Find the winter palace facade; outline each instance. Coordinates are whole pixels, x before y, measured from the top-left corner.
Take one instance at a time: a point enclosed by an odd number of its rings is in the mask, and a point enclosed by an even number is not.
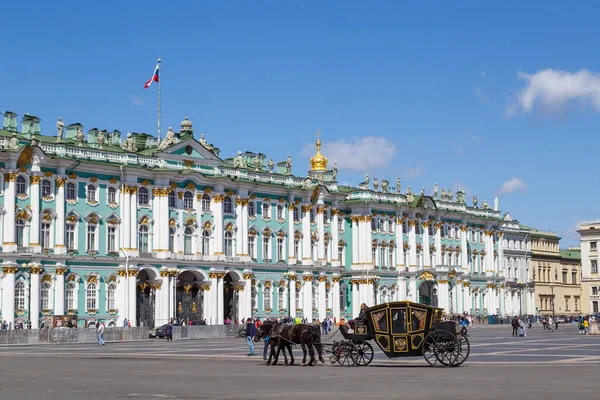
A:
[[[93,129],[84,134],[82,125],[57,122],[55,136],[40,135],[40,118],[25,114],[19,131],[16,114],[6,111],[0,137],[0,310],[6,323],[30,322],[32,329],[40,328],[47,316],[76,315],[80,323],[99,320],[120,325],[126,317],[133,325],[158,326],[172,319],[220,324],[227,318],[292,316],[309,319],[351,318],[357,314],[361,303],[371,304],[404,299],[439,305],[449,313],[504,314],[506,292],[502,239],[504,220],[497,209],[475,199],[467,205],[464,189],[454,193],[434,188],[432,195],[400,188],[400,178],[392,188],[387,180],[367,177],[357,188],[337,184],[337,167],[329,168],[319,140],[307,174],[293,175],[291,157],[277,163],[260,153],[242,152],[231,158],[221,158],[219,149],[202,138],[194,138],[192,123],[186,117],[177,133],[170,128],[162,142],[146,134],[129,134]]]

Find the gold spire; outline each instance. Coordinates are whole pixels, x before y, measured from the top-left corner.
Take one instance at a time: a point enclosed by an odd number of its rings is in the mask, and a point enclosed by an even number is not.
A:
[[[327,170],[327,165],[328,161],[327,158],[322,155],[320,150],[321,146],[320,135],[322,133],[318,130],[316,134],[317,136],[316,146],[317,150],[316,155],[310,159],[311,171],[323,171],[323,172]]]

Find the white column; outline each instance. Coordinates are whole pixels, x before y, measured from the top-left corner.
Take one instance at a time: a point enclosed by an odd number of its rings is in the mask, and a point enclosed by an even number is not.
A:
[[[8,324],[10,323],[14,330],[14,306],[15,284],[15,275],[19,269],[14,266],[7,266],[2,268],[5,275],[2,281],[3,292],[2,303],[2,319]]]
[[[396,220],[395,232],[396,234],[396,247],[397,251],[396,258],[397,256],[396,264],[399,271],[405,270],[409,266],[405,266],[404,242],[403,237],[403,219],[399,217]],[[403,293],[406,294],[406,289]]]
[[[466,225],[462,225],[464,226],[461,226],[461,262],[462,268],[464,273],[469,273],[469,267],[467,239],[467,231],[468,227]]]
[[[214,237],[215,242],[213,247],[214,249],[214,255],[221,256],[223,255],[223,233],[224,235],[223,226],[223,204],[224,196],[220,194],[215,194],[212,200],[213,202],[212,207],[214,218]],[[223,317],[221,314],[219,318],[220,321]]]
[[[497,258],[498,262],[497,267],[498,272],[504,275],[504,269],[503,271],[504,266],[503,259],[504,259],[503,250],[503,232],[498,232],[497,249],[498,256]],[[522,272],[523,271],[519,271],[517,276],[520,277]],[[527,277],[523,280],[523,282],[527,282]],[[526,265],[522,265],[521,268],[524,269]]]
[[[446,280],[438,280],[438,305],[439,307],[444,309],[447,314],[449,311],[449,300],[448,285],[448,281]]]
[[[243,296],[245,300],[243,308],[241,311],[242,315],[242,318],[250,318],[252,315],[252,292],[251,288],[252,286],[251,282],[253,275],[251,274],[244,274],[244,280],[245,278],[244,285]]]
[[[318,319],[322,322],[326,317],[327,313],[326,306],[327,308],[326,299],[326,284],[327,278],[324,276],[318,278]]]
[[[132,328],[133,327],[137,326],[137,313],[136,294],[137,274],[140,272],[136,269],[131,269],[130,267],[129,272],[128,281],[129,293],[129,297],[128,301],[129,311],[128,313],[129,315],[128,319],[130,320]]]
[[[152,245],[152,249],[155,253],[158,250],[162,250],[160,238],[161,238],[160,232],[164,230],[168,230],[168,226],[163,226],[162,221],[162,214],[160,196],[161,194],[160,189],[156,188],[149,193],[153,193],[152,200],[153,209],[152,207],[154,223],[153,226]],[[158,308],[155,303],[155,310]],[[157,253],[161,253],[160,251]]]
[[[355,318],[359,315],[360,311],[360,298],[359,285],[357,281],[352,281],[351,279],[350,284],[350,285],[352,289],[352,312],[353,318]]]
[[[438,266],[442,264],[442,258],[441,247],[442,247],[441,240],[441,233],[442,225],[440,222],[436,222],[434,226],[435,230],[435,243],[436,251],[435,262]]]
[[[339,235],[338,226],[339,210],[333,208],[332,213],[332,219],[331,223],[332,239],[330,253],[332,260],[332,266],[336,267],[341,265],[342,260],[338,260],[338,251]]]
[[[213,290],[211,291],[211,285],[207,283],[202,285],[203,295],[203,302],[204,300],[203,309],[203,316],[206,321],[207,325],[214,325],[214,320],[212,310],[213,312],[213,303],[212,294],[216,288],[212,288]]]
[[[295,276],[290,276],[289,284],[288,286],[289,296],[289,300],[288,309],[290,318],[296,318],[296,281],[297,277]]]
[[[130,201],[130,238],[130,250],[134,256],[138,254],[138,234],[137,211],[137,195],[138,187],[132,186],[130,188],[131,192]],[[132,318],[135,319],[135,316]]]
[[[122,224],[121,222],[120,227],[121,245],[129,255],[130,244],[131,240],[131,208],[131,194],[130,189],[127,185],[123,187],[123,192],[121,195],[120,210]],[[124,257],[124,254],[120,255]]]
[[[332,301],[333,305],[333,316],[338,322],[340,319],[341,310],[340,301],[340,277],[335,275],[332,279],[333,283],[333,286],[331,294],[333,297]],[[335,229],[337,230],[337,225],[335,225]]]
[[[217,280],[217,310],[216,323],[221,326],[224,322],[224,284],[223,279],[226,273],[219,273]]]
[[[30,305],[29,312],[31,324],[31,329],[39,329],[40,297],[39,299],[40,289],[40,275],[42,268],[35,266],[30,268]]]
[[[65,315],[65,303],[64,299],[65,293],[65,286],[64,275],[67,269],[64,267],[56,267],[55,272],[55,278],[54,301],[54,315]]]
[[[164,250],[165,258],[170,255],[169,248],[169,237],[170,233],[169,220],[169,211],[168,194],[170,190],[167,188],[163,188],[160,199],[161,207],[161,230],[157,233],[161,236],[160,243],[161,249]]]
[[[34,248],[34,253],[40,252],[41,248],[40,241],[40,184],[41,176],[37,175],[32,175],[30,178],[30,196],[31,214],[32,214],[30,226],[30,246]]]
[[[362,225],[360,241],[361,241],[362,252],[363,258],[362,262],[368,265],[364,265],[366,269],[372,269],[372,266],[375,261],[372,256],[372,242],[371,219],[373,218],[370,214],[362,217],[360,224]]]
[[[351,229],[352,251],[352,265],[360,263],[359,240],[360,235],[359,230],[359,224],[357,216],[351,216]]]
[[[311,239],[310,216],[310,211],[312,207],[311,205],[303,205],[302,208],[302,231],[303,237],[302,242],[303,254],[302,265],[312,265],[313,261],[310,256],[311,254]]]
[[[214,272],[209,273],[209,277],[211,281],[210,290],[209,295],[210,293],[210,325],[214,325],[218,324],[218,298],[217,300],[218,292],[218,273]]]
[[[401,301],[408,300],[407,296],[406,283],[406,278],[402,276],[399,276],[397,280],[398,290],[398,300]]]
[[[248,253],[244,253],[243,244],[243,202],[244,202],[242,198],[237,198],[235,201],[236,206],[235,210],[236,216],[236,246],[235,256],[240,257],[244,256]]]
[[[417,221],[413,219],[414,220],[409,220],[409,259],[410,263],[409,267],[412,271],[416,271],[418,268],[417,264],[416,249],[416,231],[415,229]]]
[[[324,248],[325,244],[324,214],[324,210],[325,210],[323,206],[319,206],[317,210],[317,227],[319,236],[318,237],[318,255],[317,260],[324,263],[328,260],[325,260],[325,253]]]
[[[242,234],[242,252],[245,256],[252,257],[249,255],[248,238],[249,227],[248,223],[248,199],[244,199],[242,206],[242,223],[243,227]],[[249,296],[251,295],[246,295]]]
[[[4,221],[4,239],[3,248],[4,252],[13,252],[17,249],[15,233],[16,229],[15,224],[15,208],[16,184],[15,182],[18,174],[14,172],[10,173],[5,173],[4,178],[7,186],[4,195],[4,206],[5,210]],[[13,295],[14,293],[14,283],[13,285]],[[13,283],[14,281],[14,274],[13,276]],[[14,323],[14,316],[12,320]],[[6,302],[2,303],[6,305]]]
[[[117,321],[117,326],[123,326],[123,322],[127,315],[127,297],[126,299],[127,291],[127,277],[125,269],[121,266],[118,271],[119,279],[117,285],[117,302],[116,306],[118,307],[119,313]]]
[[[312,323],[313,321],[312,295],[313,276],[305,275],[303,278],[303,298],[304,302],[303,307],[304,319],[305,317],[308,323]]]
[[[371,307],[377,304],[375,302],[374,299],[374,287],[373,280],[368,278],[367,283],[367,284],[363,285],[365,294],[365,297],[363,302],[367,304],[368,307]]]
[[[411,276],[413,277],[410,277],[409,285],[410,289],[410,300],[413,302],[418,302],[419,299],[417,287],[417,280],[415,276]]]
[[[422,223],[422,227],[423,233],[422,232],[423,243],[423,247],[424,267],[427,268],[432,268],[431,263],[429,240],[429,229],[428,229],[431,223],[430,221],[425,221]]]
[[[54,231],[55,231],[54,242],[54,254],[67,254],[67,249],[65,246],[65,179],[60,177],[56,178],[56,219],[54,222],[55,226]]]

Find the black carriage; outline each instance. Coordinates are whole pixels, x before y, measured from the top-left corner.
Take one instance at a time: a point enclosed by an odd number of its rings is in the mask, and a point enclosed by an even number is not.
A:
[[[345,340],[332,343],[330,362],[348,366],[350,365],[365,366],[370,364],[374,356],[374,351],[369,341],[375,341],[384,354],[390,358],[416,356],[423,356],[431,366],[459,366],[468,358],[470,351],[470,345],[468,339],[461,333],[458,323],[454,321],[441,321],[443,310],[439,308],[408,301],[401,301],[382,304],[367,308],[365,312],[365,320],[354,325],[354,330],[352,334],[348,325],[340,325],[340,331]]]

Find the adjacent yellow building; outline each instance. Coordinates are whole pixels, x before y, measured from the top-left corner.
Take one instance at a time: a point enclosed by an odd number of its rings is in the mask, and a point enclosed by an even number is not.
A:
[[[580,262],[581,257],[579,251],[573,249],[561,251],[559,247],[560,238],[556,233],[531,229],[531,261],[532,271],[535,287],[536,314],[539,316],[548,315],[566,316],[579,315],[582,311],[580,271],[581,271]]]

